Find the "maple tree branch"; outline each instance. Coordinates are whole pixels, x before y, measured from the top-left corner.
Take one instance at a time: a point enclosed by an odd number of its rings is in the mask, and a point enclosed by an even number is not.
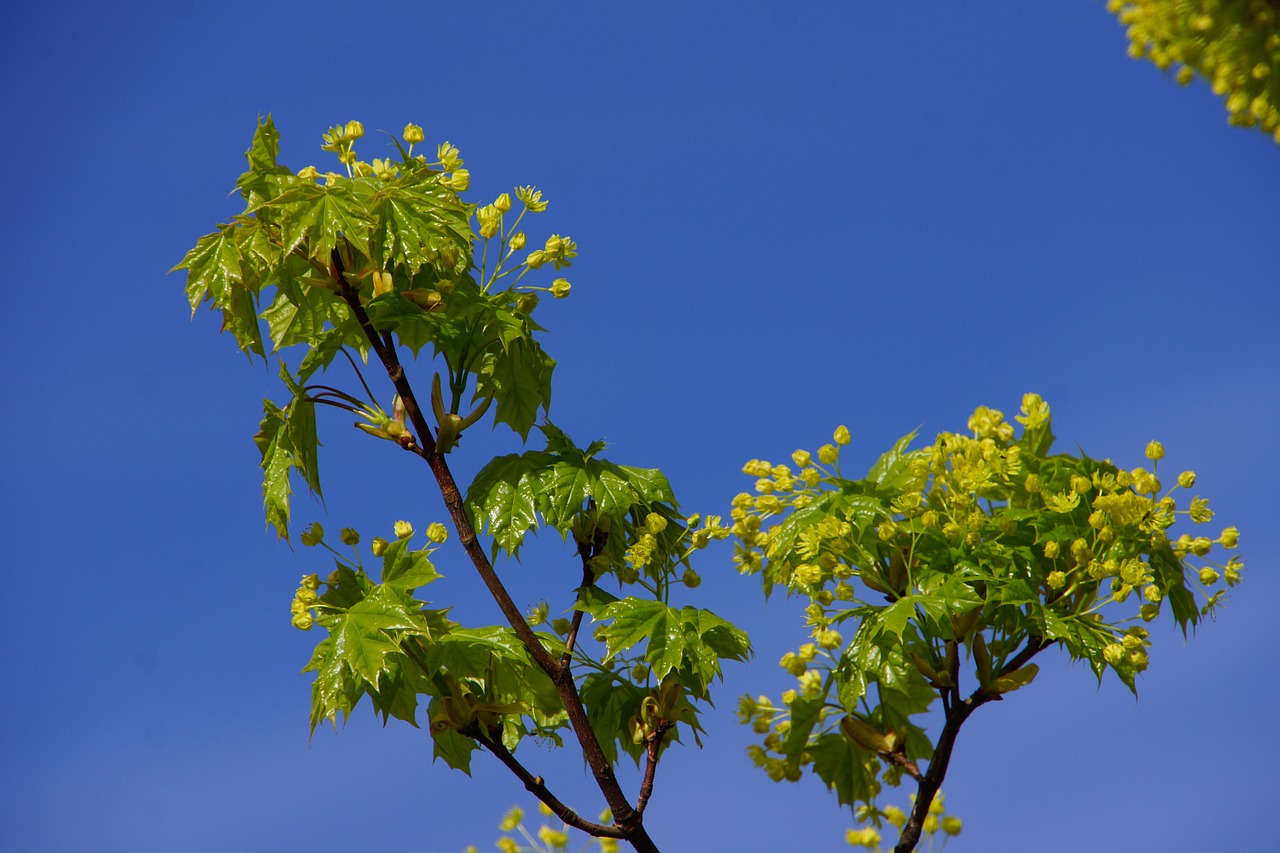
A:
[[[525,788],[566,824],[596,837],[626,838],[625,830],[615,825],[605,825],[586,820],[552,794],[546,785],[543,777],[533,775],[506,747],[498,733],[492,738],[485,735],[477,724],[459,730],[459,733],[473,739],[500,760],[524,784]]]
[[[432,471],[461,544],[496,603],[533,660],[553,682],[587,763],[624,839],[642,853],[658,853],[643,827],[641,814],[631,807],[590,723],[569,669],[561,666],[541,642],[513,600],[493,568],[466,513],[461,492],[443,454],[435,452],[433,433],[414,395],[389,335],[380,335],[373,326],[356,293],[345,277],[340,253],[336,249],[331,252],[330,274],[343,301],[349,306],[372,348],[379,357],[405,408],[406,415],[418,433],[422,447],[410,448],[427,462]]]
[[[646,765],[639,793],[637,799],[636,811],[643,813],[652,794],[657,765],[659,759],[662,742],[665,736],[670,729],[674,728],[674,724],[663,719],[646,738]]]
[[[1000,694],[988,693],[981,687],[966,699],[951,704],[946,713],[946,721],[936,744],[926,772],[918,781],[917,795],[911,814],[894,849],[895,853],[911,853],[918,843],[930,807],[945,777],[956,739],[963,724],[976,709],[989,702],[1001,700]],[[1055,642],[1032,636],[1026,646],[1003,666],[996,677],[1005,676],[1021,668],[1036,655]]]

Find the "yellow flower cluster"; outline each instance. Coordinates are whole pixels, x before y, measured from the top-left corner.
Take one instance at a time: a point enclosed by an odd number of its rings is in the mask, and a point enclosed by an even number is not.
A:
[[[1129,54],[1135,58],[1149,58],[1158,68],[1167,69],[1178,63],[1177,80],[1184,85],[1190,83],[1197,71],[1210,82],[1216,95],[1225,97],[1231,125],[1260,128],[1280,142],[1280,85],[1276,84],[1280,69],[1280,6],[1267,0],[1109,0],[1108,7],[1126,27],[1130,41]]]
[[[292,620],[293,626],[301,630],[309,630],[313,627],[315,614],[313,609],[318,597],[317,591],[320,585],[320,581],[317,575],[311,574],[303,577],[296,592],[291,606]]]
[[[1047,601],[1121,603],[1138,591],[1141,618],[1149,622],[1159,614],[1170,580],[1154,569],[1155,555],[1207,557],[1215,545],[1229,550],[1239,546],[1239,530],[1229,526],[1216,538],[1185,535],[1172,542],[1166,532],[1181,515],[1200,525],[1214,518],[1206,500],[1196,495],[1180,510],[1173,493],[1195,485],[1195,472],[1182,472],[1167,493],[1155,471],[1136,467],[1128,471],[1083,457],[1048,456],[1042,439],[1048,436],[1049,406],[1036,394],[1027,394],[1016,421],[1025,427],[1022,440],[1000,411],[979,406],[967,422],[973,434],[940,433],[930,447],[898,454],[892,497],[882,502],[869,496],[877,484],[843,479],[835,465],[849,434],[842,426],[817,455],[798,449],[791,457],[798,469],[760,459],[748,460],[742,471],[755,479],[755,494],[743,492],[734,499],[731,515],[736,542],[735,561],[741,574],[764,572],[766,585],[779,584],[810,599],[808,622],[818,646],[829,648],[834,603],[860,601],[852,579],[892,601],[918,590],[918,572],[943,571],[956,562],[972,560],[996,574],[1016,573],[1038,588]],[[1224,564],[1212,564],[1192,574],[1206,590],[1224,579],[1228,587],[1239,582],[1243,564],[1234,555]],[[780,663],[797,678],[809,669],[802,658],[791,654]],[[1155,440],[1146,447],[1146,456],[1157,467],[1165,451]],[[1043,556],[1032,566],[1015,554],[1030,545]],[[1138,671],[1137,659],[1126,652],[1125,667]],[[1206,607],[1212,607],[1223,591],[1211,592]]]

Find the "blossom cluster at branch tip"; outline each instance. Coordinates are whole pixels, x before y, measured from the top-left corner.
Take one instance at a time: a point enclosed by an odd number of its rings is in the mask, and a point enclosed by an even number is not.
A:
[[[1240,0],[1228,3],[1221,0],[1108,0],[1107,8],[1125,25],[1130,42],[1128,53],[1133,58],[1146,58],[1163,71],[1177,65],[1176,82],[1187,86],[1198,73],[1209,82],[1215,94],[1224,98],[1231,125],[1259,128],[1280,143],[1280,93],[1274,80],[1280,72],[1280,10],[1272,0]]]

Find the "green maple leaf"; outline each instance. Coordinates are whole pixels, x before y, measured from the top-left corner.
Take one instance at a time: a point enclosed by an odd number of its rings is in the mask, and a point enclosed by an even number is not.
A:
[[[364,201],[369,189],[365,182],[357,180],[320,185],[309,179],[298,179],[280,195],[265,203],[264,207],[279,215],[284,254],[288,255],[301,247],[307,256],[327,265],[332,251],[344,239],[367,256],[369,252],[369,234],[372,224],[364,207]]]
[[[369,255],[377,267],[385,269],[403,265],[412,276],[424,265],[435,261],[442,246],[450,242],[460,250],[462,270],[469,266],[471,234],[468,222],[469,210],[451,193],[439,186],[434,180],[411,183],[403,178],[398,182],[385,185],[371,196],[368,213],[372,222]]]
[[[264,399],[264,417],[254,440],[260,452],[263,475],[264,506],[267,522],[274,527],[281,538],[288,538],[288,524],[290,515],[291,473],[295,469],[302,475],[310,490],[317,495],[321,494],[318,466],[318,443],[313,403],[306,401],[303,389],[292,377],[283,363],[279,366],[281,375],[295,397],[284,410]]]

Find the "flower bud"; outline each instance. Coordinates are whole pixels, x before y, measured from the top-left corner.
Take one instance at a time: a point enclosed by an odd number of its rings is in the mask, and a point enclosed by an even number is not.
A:
[[[1192,488],[1196,481],[1196,475],[1194,471],[1183,471],[1178,477],[1177,481],[1180,487],[1185,488]]]
[[[372,552],[375,557],[382,557],[388,546],[388,541],[381,537],[374,537],[371,541],[370,547]]]
[[[1224,529],[1219,540],[1223,547],[1230,549],[1237,548],[1239,541],[1239,530],[1235,527],[1229,527]]]
[[[683,572],[682,581],[689,589],[697,588],[701,583],[701,577],[691,568]]]
[[[413,123],[410,123],[405,126],[403,133],[404,141],[412,145],[423,141],[424,137],[424,133],[423,128]]]
[[[1165,454],[1163,446],[1159,441],[1154,440],[1149,442],[1146,448],[1145,454],[1147,458],[1153,461],[1157,461],[1163,458]]]
[[[521,312],[527,314],[531,314],[536,308],[539,303],[539,299],[536,293],[523,293],[516,297],[515,306]]]
[[[538,830],[538,835],[542,842],[550,847],[558,849],[567,846],[569,839],[566,833],[560,830],[556,830],[549,826],[544,825]]]
[[[324,534],[323,528],[318,522],[314,522],[304,530],[301,536],[301,541],[304,546],[311,547],[317,545],[323,540]]]
[[[834,445],[826,444],[819,447],[818,455],[820,462],[824,464],[832,464],[838,459],[838,450]]]
[[[502,220],[502,215],[494,205],[487,205],[477,209],[475,213],[477,221],[480,227],[479,232],[480,236],[485,239],[491,238],[498,233]]]
[[[360,534],[354,528],[342,528],[340,534],[341,541],[348,546],[353,546],[358,544],[360,540]]]
[[[393,528],[396,539],[407,539],[413,535],[414,529],[411,523],[403,520],[395,521]]]
[[[550,292],[554,298],[559,299],[565,298],[569,295],[571,287],[570,283],[565,278],[559,278],[554,280],[550,288]]]
[[[542,199],[542,192],[531,186],[517,187],[515,191],[518,199],[525,205],[527,209],[533,212],[542,212],[546,210],[549,202]]]
[[[438,145],[437,150],[437,157],[443,170],[447,172],[451,172],[457,170],[463,163],[459,150],[447,141]]]
[[[470,175],[469,170],[460,168],[453,171],[452,175],[448,182],[449,187],[456,192],[464,192],[469,188],[470,182]]]
[[[1210,586],[1219,580],[1219,573],[1214,569],[1210,567],[1203,567],[1199,573],[1199,579],[1201,583],[1206,586]]]
[[[427,527],[426,535],[429,541],[439,544],[447,540],[448,536],[448,531],[444,525],[438,522],[433,522]]]
[[[838,426],[833,435],[833,439],[836,444],[841,446],[849,444],[851,440],[851,436],[847,427],[843,425]]]
[[[511,208],[511,200],[510,195],[506,193],[501,193],[494,202],[492,206],[502,213],[508,212]]]
[[[513,250],[520,250],[525,246],[527,238],[525,232],[516,232],[509,237],[508,242],[509,247]]]
[[[291,623],[296,629],[307,631],[313,627],[314,619],[309,612],[305,611],[294,614]]]

